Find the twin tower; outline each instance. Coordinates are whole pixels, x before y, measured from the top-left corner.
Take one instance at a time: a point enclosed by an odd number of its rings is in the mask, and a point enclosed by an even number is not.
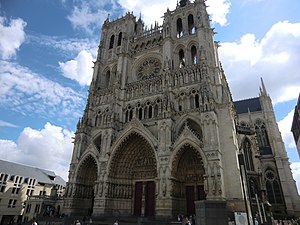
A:
[[[123,17],[113,21],[106,20],[103,24],[97,59],[94,65],[94,72],[84,113],[77,126],[64,205],[65,214],[97,217],[106,216],[128,216],[164,218],[172,218],[179,214],[206,217],[205,210],[222,213],[232,219],[234,212],[248,212],[250,221],[254,216],[264,223],[272,217],[278,218],[299,215],[299,197],[291,172],[286,152],[275,118],[270,98],[263,83],[259,97],[233,102],[226,78],[217,54],[218,43],[213,40],[214,31],[211,27],[204,0],[197,0],[193,2],[181,0],[174,11],[167,10],[164,15],[163,26],[156,24],[146,29],[142,20],[129,12]]]

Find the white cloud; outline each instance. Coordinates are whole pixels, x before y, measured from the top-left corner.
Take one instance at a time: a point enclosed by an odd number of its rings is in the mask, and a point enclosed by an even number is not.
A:
[[[290,112],[289,112],[287,116],[280,121],[278,123],[279,129],[280,131],[285,144],[286,144],[287,147],[292,148],[296,148],[294,139],[291,131],[291,127],[293,119],[294,113],[294,109]]]
[[[19,126],[16,125],[11,123],[1,120],[0,121],[0,127],[12,127],[15,128]]]
[[[34,35],[28,35],[27,37],[30,42],[34,44],[42,45],[42,47],[47,46],[45,47],[53,48],[63,53],[69,57],[70,53],[79,52],[85,50],[92,53],[93,56],[96,56],[99,42],[94,39],[82,38],[68,38],[57,36],[38,35],[32,36]]]
[[[64,63],[59,61],[59,65],[64,76],[71,79],[76,81],[81,85],[90,85],[92,79],[93,69],[93,59],[92,55],[88,52],[84,50],[82,50],[77,56],[74,60],[71,60]]]
[[[162,0],[151,0],[153,1],[143,0],[138,1],[136,0],[119,0],[120,5],[130,12],[133,10],[135,15],[139,15],[140,11],[142,14],[142,18],[146,25],[150,25],[157,21],[162,25],[162,17],[169,7],[173,11],[176,7],[176,1],[172,0],[160,1]],[[208,12],[211,16],[212,22],[220,24],[221,26],[226,25],[227,21],[226,17],[229,12],[230,2],[227,0],[209,0],[205,3],[210,7],[207,8]]]
[[[25,39],[25,34],[24,29],[26,25],[26,22],[21,19],[15,19],[11,20],[8,26],[5,25],[6,20],[5,18],[0,16],[0,32],[1,36],[0,41],[0,52],[2,59],[8,59],[12,57],[16,54],[16,52]]]
[[[72,141],[72,137],[75,134],[71,131],[48,123],[47,122],[42,130],[36,130],[29,127],[24,128],[19,137],[17,143],[10,140],[0,140],[0,159],[6,160],[32,166],[50,170],[54,172],[62,177],[67,181],[68,172],[72,151],[73,146]]]
[[[79,6],[74,6],[74,7],[71,14],[67,17],[69,21],[70,21],[74,28],[78,28],[83,29],[87,32],[91,34],[93,33],[93,28],[95,25],[99,27],[102,25],[103,21],[107,18],[108,12],[104,10],[101,9],[96,11],[92,11],[92,9],[95,9],[95,5],[84,2]]]
[[[120,5],[128,11],[132,12],[136,15],[142,14],[142,18],[146,25],[150,26],[148,25],[155,24],[153,23],[158,20],[159,24],[162,24],[162,17],[169,7],[175,9],[176,5],[176,1],[172,0],[160,1],[162,0],[154,0],[150,1],[144,0],[136,1],[138,0],[131,1],[133,0],[119,0]]]
[[[300,194],[300,162],[294,162],[292,163],[291,164],[291,168],[293,175],[293,177],[296,182],[297,187],[298,191],[298,194]]]
[[[108,14],[110,14],[112,19],[117,19],[113,17],[125,11],[133,12],[137,17],[141,12],[142,16],[142,19],[148,27],[156,21],[162,24],[162,17],[169,7],[173,11],[176,7],[176,1],[172,0],[160,1],[162,0],[151,0],[153,1],[143,0],[138,1],[136,0],[124,0],[102,1],[84,1],[80,0],[77,5],[73,8],[72,12],[67,18],[72,24],[74,28],[78,28],[83,29],[88,33],[92,34],[96,27],[100,27],[102,25]],[[229,12],[230,4],[230,0],[207,0],[208,12],[211,16],[212,22],[220,24],[222,26],[227,24],[227,19],[226,17]],[[110,9],[108,10],[103,10],[105,8]]]
[[[266,86],[275,104],[281,102],[292,100],[297,98],[300,90],[300,39],[300,23],[291,23],[287,21],[275,23],[261,40],[257,40],[254,34],[246,34],[237,42],[233,42],[221,43],[221,47],[219,48],[220,56],[234,99],[240,99],[252,97],[258,95],[258,89],[260,77],[263,77]]]
[[[208,13],[211,15],[211,19],[213,23],[217,23],[223,26],[227,24],[227,19],[226,17],[229,12],[230,6],[231,4],[229,0],[207,0],[206,4],[210,7],[207,8]]]
[[[33,72],[29,69],[18,64],[0,60],[0,103],[1,107],[5,107],[23,114],[37,114],[43,117],[53,117],[57,118],[57,112],[60,112],[60,115],[65,117],[67,115],[72,118],[80,116],[84,103],[85,96],[82,96],[70,88],[61,86],[61,85]]]

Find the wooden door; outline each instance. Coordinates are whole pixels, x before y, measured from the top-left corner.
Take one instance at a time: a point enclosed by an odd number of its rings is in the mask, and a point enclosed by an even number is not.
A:
[[[153,181],[148,181],[146,184],[145,202],[145,216],[154,216],[155,214],[155,182]]]
[[[194,203],[195,199],[195,195],[194,186],[186,186],[186,197],[187,213],[188,215],[192,215],[195,214],[195,205]]]
[[[137,182],[135,183],[135,187],[134,204],[134,215],[137,216],[141,216],[142,202],[142,190],[143,186],[142,182]]]

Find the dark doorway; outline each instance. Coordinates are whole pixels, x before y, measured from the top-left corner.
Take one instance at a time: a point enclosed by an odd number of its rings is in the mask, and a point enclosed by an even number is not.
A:
[[[145,202],[145,216],[154,216],[155,214],[155,185],[154,181],[148,181],[146,184]]]
[[[187,214],[189,215],[191,215],[195,214],[195,203],[194,205],[195,197],[194,186],[186,186],[186,198],[187,210]]]
[[[136,182],[135,184],[135,188],[134,205],[134,215],[137,216],[141,216],[142,202],[142,190],[143,186],[142,182]]]

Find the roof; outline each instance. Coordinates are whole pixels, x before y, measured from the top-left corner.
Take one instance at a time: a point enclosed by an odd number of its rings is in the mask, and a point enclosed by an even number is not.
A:
[[[2,160],[0,160],[0,173],[5,173],[11,175],[16,175],[21,176],[25,178],[32,178],[36,179],[38,183],[52,184],[56,184],[65,186],[66,185],[66,181],[62,178],[54,173],[53,171],[45,170],[46,169],[37,168],[29,166],[11,162]]]
[[[262,110],[260,102],[259,97],[255,97],[257,98],[246,99],[234,102],[234,105],[238,114],[248,113],[248,108],[250,112],[252,112],[262,111]]]

